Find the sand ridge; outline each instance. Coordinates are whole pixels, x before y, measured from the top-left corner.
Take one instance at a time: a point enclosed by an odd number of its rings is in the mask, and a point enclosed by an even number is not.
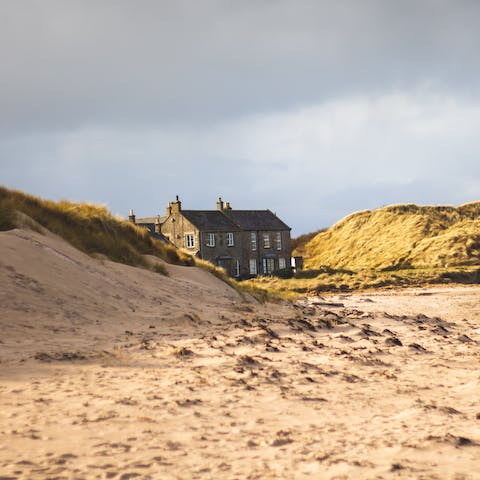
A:
[[[479,287],[443,288],[309,298],[292,305],[261,305],[244,299],[214,277],[194,268],[169,266],[170,277],[86,256],[56,237],[23,230],[0,233],[1,330],[0,345],[0,478],[64,478],[261,479],[265,478],[320,479],[480,479],[480,403],[479,399],[480,309]]]

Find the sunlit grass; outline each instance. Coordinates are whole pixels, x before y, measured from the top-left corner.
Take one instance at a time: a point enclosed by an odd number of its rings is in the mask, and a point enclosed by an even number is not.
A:
[[[325,266],[335,269],[376,269],[436,268],[480,265],[480,201],[458,207],[422,207],[414,205],[397,205],[370,211],[357,212],[345,218],[326,231],[318,234],[306,244],[304,257],[306,269],[316,269]]]
[[[290,279],[282,279],[274,277],[259,277],[251,282],[262,288],[269,288],[282,292],[294,292],[298,294],[316,295],[325,292],[344,292],[371,289],[434,285],[451,283],[474,284],[480,283],[480,267],[468,266],[467,267],[429,268],[389,270],[382,270],[364,269],[356,272],[343,270],[324,269],[303,271],[300,275]]]
[[[32,227],[40,231],[44,228],[68,241],[71,245],[88,254],[101,254],[114,261],[130,265],[146,267],[150,266],[144,255],[152,255],[172,264],[193,265],[193,259],[188,255],[151,237],[148,231],[120,218],[113,217],[106,207],[88,203],[77,203],[66,201],[55,202],[38,198],[21,192],[0,187],[0,230],[9,230],[18,226]],[[164,269],[158,266],[155,270],[159,273],[166,273]]]

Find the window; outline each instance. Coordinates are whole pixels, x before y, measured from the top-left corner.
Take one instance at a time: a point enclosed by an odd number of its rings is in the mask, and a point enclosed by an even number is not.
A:
[[[252,251],[256,251],[257,249],[257,236],[256,232],[251,232],[251,249]]]
[[[228,233],[227,234],[227,246],[234,246],[234,234],[230,232]]]
[[[286,259],[282,257],[280,257],[279,260],[279,270],[285,269],[286,267]]]
[[[251,275],[257,275],[257,263],[256,259],[250,259],[249,262],[249,271]]]
[[[215,245],[215,234],[213,233],[207,233],[206,246],[210,247],[214,247]]]
[[[185,247],[188,248],[192,248],[195,246],[194,235],[195,234],[185,234]]]
[[[270,235],[268,233],[264,233],[263,236],[263,244],[264,248],[270,248]]]
[[[281,250],[282,248],[282,237],[281,232],[276,232],[275,238],[276,248],[277,250]]]

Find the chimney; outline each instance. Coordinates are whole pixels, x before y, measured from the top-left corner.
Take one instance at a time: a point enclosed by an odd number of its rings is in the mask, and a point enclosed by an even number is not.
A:
[[[176,214],[178,214],[181,210],[181,200],[180,202],[179,197],[177,194],[176,199],[176,200],[170,204],[171,208],[171,213]]]
[[[154,232],[157,233],[161,233],[161,228],[160,219],[158,215],[154,220]]]
[[[136,217],[134,213],[134,210],[132,209],[130,209],[129,213],[129,217],[128,217],[130,222],[135,224],[136,222]]]
[[[216,205],[217,205],[217,209],[218,211],[222,211],[224,208],[224,204],[220,196],[219,198]]]
[[[223,209],[228,210],[232,210],[232,207],[230,206],[230,202],[226,202],[225,204],[225,208]]]

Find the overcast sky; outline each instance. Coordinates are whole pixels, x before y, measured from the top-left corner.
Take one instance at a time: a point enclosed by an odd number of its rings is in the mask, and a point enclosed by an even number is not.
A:
[[[271,209],[292,227],[295,235],[330,225],[351,212],[394,203],[459,204],[480,199],[480,2],[476,0],[328,0],[221,0],[89,0],[0,0],[0,184],[50,198],[105,203],[113,213],[126,216],[130,207],[141,217],[164,212],[166,204],[178,193],[187,209],[214,208],[218,195],[238,209]]]

